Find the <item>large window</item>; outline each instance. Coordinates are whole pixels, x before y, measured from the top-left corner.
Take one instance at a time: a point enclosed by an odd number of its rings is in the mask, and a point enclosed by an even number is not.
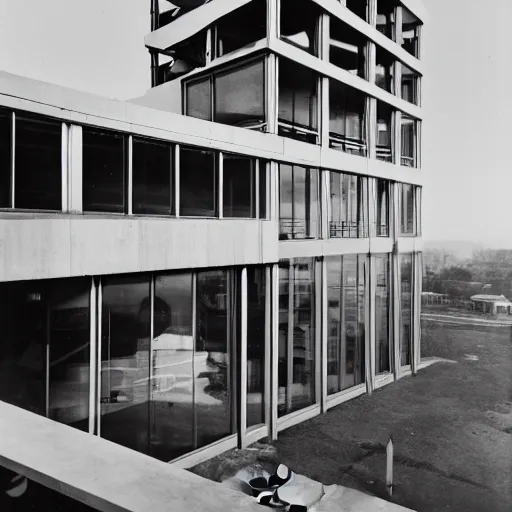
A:
[[[214,57],[219,57],[240,49],[248,47],[261,40],[266,38],[266,7],[265,2],[250,2],[250,3],[236,10],[219,20],[215,26],[214,32],[216,36],[214,47],[216,52]]]
[[[401,120],[401,165],[409,167],[417,167],[417,121],[414,119],[402,113]]]
[[[292,260],[282,260],[279,265],[279,339],[278,370],[278,416],[282,416],[315,403],[315,271],[315,261],[311,258],[301,258]]]
[[[218,71],[206,77],[185,83],[185,111],[186,115],[225,124],[254,129],[264,130],[266,126],[265,111],[265,82],[264,63],[261,59],[237,67]]]
[[[279,202],[280,236],[282,240],[294,239],[315,238],[319,237],[320,225],[319,170],[282,164],[279,167],[280,185]]]
[[[414,235],[417,233],[416,224],[416,210],[415,197],[416,187],[409,184],[400,184],[400,231],[402,235]]]
[[[376,183],[377,202],[376,221],[376,235],[379,237],[389,237],[389,223],[390,201],[390,186],[388,181],[377,178]]]
[[[11,177],[12,171],[11,167],[12,149],[12,113],[9,111],[4,109],[0,109],[0,208],[7,208],[11,207]]]
[[[393,112],[392,107],[387,104],[377,100],[377,140],[376,155],[377,159],[388,162],[393,162],[393,145],[392,128]]]
[[[400,274],[401,278],[400,293],[400,340],[401,366],[406,366],[411,364],[411,349],[413,338],[412,305],[412,290],[413,268],[412,263],[413,261],[412,254],[400,254]]]
[[[255,128],[262,128],[265,123],[265,78],[263,61],[260,60],[246,66],[218,73],[214,77],[214,121],[220,123],[242,127]]]
[[[181,148],[180,153],[180,216],[216,217],[218,213],[217,189],[218,185],[216,154],[211,151],[204,151],[197,149],[185,148]]]
[[[264,396],[265,382],[265,357],[266,317],[265,301],[267,284],[265,277],[265,267],[247,267],[247,274],[247,428],[265,423],[265,416],[264,412],[265,406]]]
[[[103,212],[126,213],[126,195],[125,191],[126,181],[126,135],[119,133],[83,127],[83,212]]]
[[[399,4],[398,0],[377,0],[377,17],[376,26],[379,31],[389,38],[393,40],[395,39],[396,19],[396,9]]]
[[[375,337],[376,335],[375,370],[376,374],[391,372],[392,368],[391,364],[393,347],[390,341],[390,273],[389,255],[384,254],[374,256],[376,285],[375,290]]]
[[[364,177],[339,173],[335,172],[331,172],[331,203],[330,238],[353,238],[368,237],[368,178]]]
[[[318,139],[318,76],[310,69],[283,58],[279,58],[279,108],[278,113],[279,135],[312,143],[316,143]]]
[[[400,63],[401,67],[401,91],[402,99],[414,104],[419,104],[418,95],[418,91],[419,75],[406,66]]]
[[[169,143],[133,137],[133,161],[132,165],[133,173],[133,213],[140,214],[160,214],[165,215],[174,214],[174,196],[173,185],[174,181],[173,148]]]
[[[394,93],[394,67],[395,59],[392,54],[377,45],[376,50],[376,85],[388,92],[395,94]]]
[[[89,315],[89,299],[91,280],[83,278],[71,279],[2,283],[0,289],[0,400],[86,431],[89,427],[90,326]]]
[[[329,61],[333,64],[354,74],[363,78],[366,76],[365,66],[366,58],[366,47],[367,39],[360,33],[347,24],[332,16],[330,18],[330,32]]]
[[[364,156],[367,154],[365,111],[366,111],[366,96],[361,92],[340,82],[330,79],[329,82],[329,133],[330,147],[336,149],[353,154]]]
[[[16,113],[15,132],[15,172],[14,207],[23,209],[62,210],[62,123],[51,119],[24,113]]]
[[[365,274],[366,256],[350,255],[348,256],[330,256],[325,258],[327,269],[327,320],[328,324],[327,345],[327,394],[333,394],[364,382],[365,376]]]
[[[318,32],[318,23],[320,11],[317,5],[311,0],[281,0],[280,19],[280,33],[283,40],[317,56],[318,50],[317,36]]]
[[[402,9],[402,40],[401,45],[406,51],[415,57],[419,58],[419,32],[421,24],[420,20],[412,13],[404,7]]]

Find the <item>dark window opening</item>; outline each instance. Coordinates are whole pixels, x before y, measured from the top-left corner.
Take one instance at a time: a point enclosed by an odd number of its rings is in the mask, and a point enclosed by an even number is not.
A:
[[[402,64],[401,65],[401,91],[402,99],[414,104],[418,105],[418,96],[417,89],[418,85],[419,75],[417,74],[409,68]]]
[[[318,238],[320,225],[319,178],[319,170],[281,164],[279,168],[280,182],[279,200],[280,240]]]
[[[394,93],[394,57],[390,53],[378,46],[376,48],[376,85],[390,93]]]
[[[4,109],[0,109],[0,208],[8,208],[12,206],[11,201],[11,177],[12,171],[11,167],[12,151],[12,112]]]
[[[404,7],[402,9],[402,42],[401,46],[409,53],[415,57],[419,58],[419,28],[421,24],[420,20],[412,13]]]
[[[363,238],[369,236],[368,223],[368,179],[365,177],[345,174],[334,172],[330,172],[331,190],[331,213],[329,235],[332,238]]]
[[[401,234],[406,235],[415,235],[416,231],[415,212],[416,214],[415,195],[415,186],[408,184],[401,184],[400,207],[400,226]]]
[[[400,254],[400,342],[401,366],[411,365],[411,348],[413,340],[412,337],[413,332],[412,323],[413,318],[412,299],[412,288],[413,275],[412,254]]]
[[[391,353],[393,349],[391,337],[389,336],[390,332],[390,270],[389,257],[386,253],[381,255],[375,255],[375,269],[376,277],[375,300],[375,325],[376,337],[375,366],[375,374],[389,373],[392,369],[391,360]]]
[[[279,135],[314,143],[318,141],[318,97],[317,93],[318,77],[312,70],[285,59],[279,59],[279,108],[278,112],[279,130]]]
[[[329,131],[330,147],[336,149],[349,153],[361,156],[366,156],[367,152],[365,110],[366,112],[366,96],[362,92],[355,89],[330,78],[329,83]]]
[[[377,237],[388,237],[390,233],[389,232],[389,182],[379,179],[376,180],[377,194]]]
[[[388,162],[393,162],[392,141],[392,122],[393,112],[392,107],[385,103],[377,101],[377,142],[376,155],[377,159]]]
[[[377,0],[377,16],[376,29],[390,39],[394,40],[396,24],[396,9],[400,3],[396,0]]]
[[[312,54],[317,55],[318,49],[317,39],[320,10],[315,3],[310,0],[281,0],[280,26],[281,38],[291,44]]]
[[[261,40],[266,38],[266,2],[250,2],[250,3],[238,9],[219,20],[215,28],[216,32],[216,57],[220,57],[232,52],[249,46]]]
[[[218,179],[217,177],[216,154],[211,151],[204,151],[196,149],[184,148],[180,148],[180,216],[216,217],[218,213],[217,202]]]
[[[83,211],[126,213],[126,195],[125,191],[126,181],[126,171],[125,167],[126,155],[126,135],[119,133],[92,129],[83,127]]]
[[[256,183],[257,161],[253,159],[239,156],[225,154],[223,160],[223,213],[224,217],[247,218],[256,218]]]
[[[417,167],[417,121],[409,116],[402,114],[401,121],[401,165],[409,167]]]
[[[23,209],[62,210],[62,122],[34,115],[17,112],[15,126],[15,207]]]
[[[364,20],[368,22],[368,4],[367,0],[346,0],[346,7],[355,14]]]
[[[174,213],[173,182],[174,178],[173,165],[173,148],[170,144],[163,142],[137,138],[133,137],[133,144],[133,214],[154,214],[169,215]]]
[[[366,61],[366,38],[361,34],[345,23],[331,16],[330,21],[330,36],[329,61],[336,66],[346,70],[355,75],[365,79],[366,73],[365,67]]]

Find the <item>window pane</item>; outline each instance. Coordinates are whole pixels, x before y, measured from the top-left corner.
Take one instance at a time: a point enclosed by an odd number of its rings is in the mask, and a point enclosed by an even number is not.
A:
[[[268,166],[266,161],[260,160],[259,163],[259,199],[260,219],[266,219],[267,215],[267,170]]]
[[[317,27],[320,11],[316,5],[310,0],[281,0],[280,30],[282,39],[312,54],[317,55],[317,46],[316,41]]]
[[[227,217],[256,218],[256,161],[253,159],[229,155],[224,155],[223,166],[223,215]]]
[[[180,153],[180,214],[183,216],[190,216],[213,217],[217,216],[217,173],[214,152],[197,150],[186,148],[181,148]]]
[[[83,127],[83,211],[125,213],[125,136],[120,133],[99,131]]]
[[[316,142],[316,135],[308,138],[307,133],[307,129],[316,133],[317,127],[317,75],[311,70],[303,66],[294,63],[286,59],[281,58],[279,61],[279,121],[293,128],[291,132],[282,132],[281,135],[286,136],[295,137],[295,130],[306,129],[304,140],[311,142]]]
[[[260,125],[265,122],[265,101],[264,68],[263,60],[253,64],[215,76],[215,122],[244,127],[250,127]]]
[[[208,78],[190,83],[186,85],[186,115],[197,118],[212,121],[211,104],[211,89],[210,78]]]
[[[331,63],[356,75],[365,78],[365,55],[367,39],[361,34],[348,25],[337,18],[330,17],[330,36],[329,59]]]
[[[419,27],[421,23],[417,17],[406,8],[404,6],[402,9],[402,46],[407,52],[416,57],[419,57]]]
[[[238,287],[234,286],[233,274],[225,270],[216,270],[197,273],[197,336],[195,345],[196,355],[194,359],[195,392],[198,446],[205,446],[234,432],[232,400],[234,401],[231,373],[235,360],[232,356],[233,348],[237,346],[237,338],[236,320],[239,316]]]
[[[396,0],[377,0],[377,30],[387,36],[388,38],[393,39],[394,35],[396,22],[395,13],[395,9],[400,3]]]
[[[401,366],[411,365],[411,349],[413,329],[412,320],[412,254],[401,254],[400,259],[401,285],[400,290],[400,322],[401,326],[400,333],[401,355]]]
[[[192,300],[192,273],[157,276],[155,280],[154,321],[154,333],[151,356],[153,375],[151,386],[151,415],[150,455],[166,462],[195,449],[193,432],[194,426],[194,362],[201,363],[204,359],[200,354],[197,358],[194,350]]]
[[[390,53],[378,46],[376,48],[376,85],[390,93],[394,93],[394,57]]]
[[[377,236],[381,236],[385,237],[389,236],[389,183],[384,180],[377,180]]]
[[[401,64],[401,89],[402,99],[414,104],[418,104],[417,88],[417,84],[420,76],[409,68]]]
[[[389,105],[377,100],[377,159],[389,162],[393,162],[392,143],[392,109]]]
[[[363,156],[367,154],[365,119],[366,97],[362,92],[331,79],[329,82],[329,123],[330,147],[342,151]]]
[[[265,2],[252,2],[238,9],[219,20],[216,26],[217,40],[217,53],[216,57],[220,57],[236,50],[250,46],[258,41],[266,38],[266,7]]]
[[[375,318],[376,342],[376,374],[379,374],[391,371],[391,362],[390,355],[392,348],[389,335],[389,297],[390,293],[389,282],[389,255],[375,255],[375,262],[376,273]]]
[[[409,184],[401,184],[401,208],[400,212],[401,234],[415,234],[415,221],[414,217],[415,213],[414,187]]]
[[[368,237],[368,182],[366,177],[362,177],[333,172],[331,172],[331,204],[330,237],[335,238],[341,237],[346,238],[357,238]]]
[[[149,403],[150,327],[151,309],[149,277],[119,277],[103,278],[101,369],[101,411],[100,426],[101,437],[143,453],[149,453]]]
[[[62,179],[61,172],[62,150],[62,123],[56,121],[21,113],[16,115],[15,156],[15,207],[25,209],[62,210]]]
[[[315,238],[319,236],[320,221],[319,202],[319,173],[318,169],[312,169],[295,166],[280,165],[280,239],[292,239]]]
[[[289,275],[285,263],[282,268],[280,287],[280,303],[285,303],[289,288],[293,286],[293,311],[282,311],[280,306],[279,372],[278,384],[279,388],[278,416],[282,416],[315,403],[315,284],[314,259],[308,258],[298,258],[289,268]],[[283,282],[288,273],[290,280],[287,288]]]
[[[0,399],[35,413],[45,415],[48,406],[49,418],[88,431],[89,403],[90,338],[89,308],[90,279],[74,278],[71,279],[5,283],[0,286],[0,386]],[[49,383],[49,401],[46,405],[46,379]]]
[[[247,267],[247,295],[248,299],[247,316],[247,427],[265,423],[264,406],[265,360],[265,335],[266,331],[265,302],[266,283],[265,278],[265,267]]]
[[[0,208],[6,208],[11,207],[11,155],[12,151],[11,149],[12,139],[11,135],[12,129],[12,114],[9,110],[0,109]]]
[[[174,213],[173,188],[173,150],[172,145],[162,142],[140,139],[133,137],[133,213],[146,214],[162,214],[166,215]]]
[[[278,411],[285,412],[287,408],[288,400],[288,380],[289,374],[291,379],[292,373],[289,369],[288,358],[288,352],[289,338],[293,332],[293,317],[290,308],[290,281],[292,274],[289,260],[281,260],[279,263],[279,325],[278,348]],[[290,323],[292,327],[290,331]]]
[[[327,345],[327,392],[329,395],[341,391],[341,384],[340,379],[342,364],[341,344],[343,320],[342,311],[342,256],[329,256],[325,258],[327,270],[327,320],[328,324]]]
[[[413,119],[402,113],[401,122],[401,165],[409,167],[416,167],[416,120]]]

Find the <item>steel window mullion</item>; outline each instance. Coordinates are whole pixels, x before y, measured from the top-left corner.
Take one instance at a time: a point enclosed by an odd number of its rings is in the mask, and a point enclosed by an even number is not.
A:
[[[16,136],[16,116],[15,112],[12,112],[11,121],[11,170],[10,168],[11,176],[11,191],[10,189],[11,197],[11,208],[15,209],[15,158]]]
[[[218,152],[218,159],[216,165],[218,165],[217,182],[218,189],[217,194],[217,204],[218,202],[217,211],[217,216],[220,220],[224,218],[224,199],[223,195],[224,185],[224,172],[223,174],[224,166],[224,156],[222,152]]]
[[[261,180],[260,173],[260,162],[259,158],[254,160],[254,165],[255,179],[253,180],[251,179],[251,188],[254,181],[255,194],[251,194],[251,201],[254,196],[255,198],[255,203],[254,214],[256,219],[260,219],[260,178]],[[251,217],[253,212],[253,210],[251,207]]]
[[[97,309],[97,289],[95,280],[92,276],[90,285],[89,310],[89,329],[90,341],[89,364],[89,422],[88,429],[90,434],[95,434],[96,407],[97,396],[96,393],[97,385],[96,383],[97,373],[96,369],[97,365]]]
[[[128,147],[127,156],[127,174],[128,180],[127,187],[128,191],[127,198],[127,214],[132,216],[133,210],[133,136],[129,134],[127,142]]]
[[[269,426],[270,424],[269,435],[272,440],[276,440],[278,435],[277,423],[278,415],[278,406],[279,400],[278,393],[279,381],[278,383],[279,363],[279,296],[280,274],[279,264],[275,263],[272,267],[271,272],[272,276],[271,289],[271,323],[272,321],[270,341],[272,346],[271,352],[269,356],[270,360],[269,364],[271,376],[271,398],[269,406],[270,411]]]
[[[196,397],[196,384],[195,361],[197,338],[197,272],[192,272],[192,327],[193,347],[192,370],[193,385],[192,386],[192,401],[193,411],[192,420],[193,424],[192,427],[193,449],[197,449],[198,442],[197,429],[197,420]]]
[[[97,308],[97,335],[96,339],[97,347],[97,352],[96,354],[97,358],[95,362],[96,366],[96,373],[97,377],[96,382],[96,392],[95,390],[96,397],[95,401],[96,419],[96,432],[98,436],[101,436],[101,396],[102,374],[102,316],[103,312],[102,303],[102,282],[101,278],[98,282],[97,291],[96,310]]]
[[[271,439],[272,425],[272,393],[274,378],[272,374],[272,359],[273,355],[272,346],[272,295],[271,266],[265,266],[265,341],[264,364],[264,421],[267,427],[267,435]]]
[[[175,189],[174,190],[174,203],[175,201],[174,209],[174,213],[175,217],[180,218],[180,145],[176,143],[174,151],[174,181],[173,179]]]
[[[288,321],[287,344],[286,350],[287,358],[286,356],[287,372],[287,380],[285,394],[286,392],[286,413],[290,412],[292,403],[291,396],[291,389],[293,382],[293,339],[294,317],[294,297],[295,281],[294,283],[295,271],[294,260],[290,258],[289,262],[288,285],[289,290],[288,305]]]
[[[248,301],[247,292],[248,288],[247,275],[247,266],[241,269],[241,284],[240,288],[241,298],[240,303],[241,307],[240,318],[241,325],[240,362],[240,372],[239,379],[240,391],[239,395],[240,399],[239,408],[240,406],[239,444],[242,449],[246,446],[247,420],[247,379],[248,369],[247,350],[248,334],[247,330],[248,326]]]

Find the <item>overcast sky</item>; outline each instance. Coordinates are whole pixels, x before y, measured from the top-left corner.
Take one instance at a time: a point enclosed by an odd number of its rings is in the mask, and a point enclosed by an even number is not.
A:
[[[424,170],[426,182],[424,193],[424,237],[431,240],[465,240],[512,248],[512,230],[508,225],[509,204],[512,193],[512,126],[508,118],[512,117],[511,71],[512,39],[509,34],[509,24],[512,17],[512,0],[424,0],[431,17],[425,31],[424,58],[426,65],[423,94],[426,118],[424,125]],[[149,0],[0,0],[0,69],[13,73],[119,99],[126,99],[142,95],[149,86],[149,57],[142,38],[149,30]]]

